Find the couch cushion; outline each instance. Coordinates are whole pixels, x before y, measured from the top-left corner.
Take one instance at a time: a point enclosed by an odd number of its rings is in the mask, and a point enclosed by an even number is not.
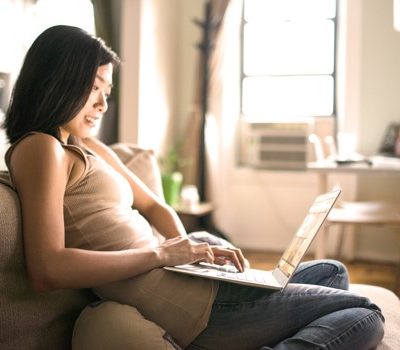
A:
[[[352,284],[349,289],[354,292],[367,297],[380,307],[385,318],[385,334],[383,340],[376,349],[379,350],[396,350],[400,349],[400,300],[394,293],[387,289],[377,286],[357,284]]]
[[[137,176],[157,195],[163,198],[163,192],[161,180],[161,176],[158,163],[153,151],[140,148],[133,144],[123,143],[118,143],[110,146],[119,157],[124,164]]]
[[[173,350],[180,349],[178,345],[173,342],[163,329],[156,324],[144,318],[135,308],[111,301],[97,302],[86,307],[77,320],[74,329],[72,341],[72,350],[95,350],[99,349],[108,350],[123,350],[127,349],[132,350]]]
[[[0,299],[0,349],[70,349],[70,341],[74,322],[83,308],[96,298],[93,294],[85,290],[64,290],[41,294],[36,293],[30,288],[25,269],[21,229],[19,200],[15,192],[10,186],[7,173],[1,172],[0,177]]]

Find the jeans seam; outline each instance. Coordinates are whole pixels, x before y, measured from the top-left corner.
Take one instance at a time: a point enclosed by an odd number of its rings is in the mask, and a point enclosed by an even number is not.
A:
[[[340,334],[335,337],[325,344],[328,349],[331,348],[331,345],[334,345],[335,342],[340,341],[342,344],[343,342],[343,341],[339,339],[344,337],[343,336],[353,331],[354,328],[358,325],[364,322],[364,320],[369,319],[376,317],[378,317],[377,312],[378,311],[372,311],[372,309],[370,314],[365,316],[361,319],[360,319],[355,322],[344,331]]]
[[[230,307],[235,308],[248,307],[257,303],[262,302],[260,298],[255,300],[238,302],[234,302],[214,301],[213,307],[216,311],[221,312],[231,312],[232,310],[229,310]],[[290,299],[294,297],[309,297],[307,298],[319,297],[321,294],[321,292],[316,292],[312,292],[292,293],[285,294],[285,299]],[[270,303],[271,299],[275,299],[277,297],[281,299],[284,298],[279,294],[271,293],[265,300],[265,302]],[[332,291],[335,291],[335,289],[330,287],[325,287],[328,288]]]
[[[331,287],[338,279],[339,277],[338,270],[333,277],[331,279],[328,284],[328,287]],[[341,276],[340,277],[341,279]]]

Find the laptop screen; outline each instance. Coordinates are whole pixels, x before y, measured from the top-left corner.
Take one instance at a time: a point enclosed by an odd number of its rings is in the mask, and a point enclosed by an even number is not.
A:
[[[309,210],[307,215],[299,228],[287,249],[286,249],[276,267],[288,278],[293,274],[318,231],[322,225],[330,210],[334,204],[341,191],[342,190],[334,190],[334,191],[318,196]]]

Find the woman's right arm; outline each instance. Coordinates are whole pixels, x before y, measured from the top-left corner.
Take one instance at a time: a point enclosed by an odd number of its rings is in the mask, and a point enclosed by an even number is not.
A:
[[[82,288],[93,287],[118,280],[128,278],[161,266],[194,262],[200,260],[212,261],[213,255],[212,251],[207,244],[195,244],[187,239],[179,237],[168,241],[156,248],[132,249],[108,252],[92,251],[65,247],[65,236],[63,210],[64,193],[73,165],[73,159],[70,154],[66,152],[57,140],[49,136],[40,134],[30,136],[20,142],[13,151],[10,165],[14,181],[21,203],[25,258],[29,277],[35,290],[40,291],[68,288]]]

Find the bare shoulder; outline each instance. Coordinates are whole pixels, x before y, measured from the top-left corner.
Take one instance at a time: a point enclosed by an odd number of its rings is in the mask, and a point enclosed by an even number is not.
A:
[[[43,133],[36,133],[27,136],[20,141],[18,143],[16,147],[21,148],[23,147],[28,148],[32,147],[36,148],[39,147],[43,149],[49,149],[53,148],[62,147],[59,141],[54,137],[50,135]]]
[[[42,133],[33,134],[26,137],[20,141],[18,143],[13,150],[12,159],[24,158],[25,161],[37,160],[44,159],[51,160],[51,158],[63,156],[65,152],[59,141],[55,138],[49,135]]]
[[[67,174],[69,166],[67,154],[58,140],[50,135],[44,134],[32,134],[21,140],[15,147],[11,156],[10,163],[11,169],[15,178],[23,178],[28,175],[38,177],[45,173],[50,174],[55,174],[59,175],[64,173]]]

